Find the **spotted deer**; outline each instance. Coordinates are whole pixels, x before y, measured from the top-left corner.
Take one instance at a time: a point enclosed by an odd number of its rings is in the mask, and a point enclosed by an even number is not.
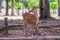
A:
[[[37,26],[39,19],[37,13],[37,8],[34,8],[28,12],[25,12],[23,15],[24,23],[24,25],[25,23],[24,30],[26,36],[26,32],[27,26],[28,24],[32,24],[32,34],[33,36],[33,32],[38,32],[37,31]],[[34,30],[34,29],[35,29],[36,30]],[[35,33],[35,34],[36,34],[37,33]]]

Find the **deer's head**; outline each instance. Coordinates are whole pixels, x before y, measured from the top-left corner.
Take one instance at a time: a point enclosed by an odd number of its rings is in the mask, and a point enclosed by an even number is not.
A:
[[[31,11],[35,13],[37,13],[37,8],[35,6]]]

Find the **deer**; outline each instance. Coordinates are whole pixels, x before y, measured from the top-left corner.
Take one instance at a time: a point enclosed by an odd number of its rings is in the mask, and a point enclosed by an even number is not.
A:
[[[28,12],[26,12],[23,14],[24,26],[24,32],[26,36],[26,32],[27,26],[28,24],[32,24],[32,36],[33,34],[34,36],[33,31],[36,32],[35,34],[35,36],[38,31],[37,30],[38,20],[39,22],[39,20],[37,12],[37,8],[35,6],[33,9]],[[34,29],[35,29],[35,30],[34,31]]]

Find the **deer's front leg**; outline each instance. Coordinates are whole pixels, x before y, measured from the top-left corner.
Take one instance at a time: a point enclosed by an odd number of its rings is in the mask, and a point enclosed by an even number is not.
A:
[[[24,35],[28,34],[27,33],[27,24],[28,23],[24,22]]]
[[[38,34],[38,24],[37,22],[35,26],[36,34],[37,36]]]
[[[35,35],[35,27],[33,23],[32,25],[31,31],[32,29],[31,33],[32,31],[32,35]]]

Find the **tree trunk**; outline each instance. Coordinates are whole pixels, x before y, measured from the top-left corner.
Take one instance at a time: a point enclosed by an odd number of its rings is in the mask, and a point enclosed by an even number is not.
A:
[[[38,19],[45,19],[52,18],[50,15],[50,13],[49,2],[48,0],[40,0],[40,18]]]
[[[44,10],[43,5],[44,7],[43,2],[43,0],[40,0],[40,18],[38,19],[44,19]]]
[[[4,15],[8,15],[8,0],[6,0],[6,14]]]
[[[49,4],[49,0],[45,0],[45,8],[44,6],[45,10],[44,8],[45,18],[50,18],[50,9]]]
[[[58,0],[58,16],[60,16],[60,0]]]
[[[12,17],[14,14],[14,0],[12,0],[12,4],[11,15]]]
[[[18,16],[19,14],[19,1],[18,3]]]
[[[2,11],[1,10],[1,6],[2,0],[0,0],[0,14]]]
[[[17,11],[18,15],[19,17],[19,7]]]
[[[8,18],[6,17],[4,18],[5,24],[5,34],[7,37],[8,33]],[[6,15],[4,16],[8,16],[8,0],[6,0]]]

